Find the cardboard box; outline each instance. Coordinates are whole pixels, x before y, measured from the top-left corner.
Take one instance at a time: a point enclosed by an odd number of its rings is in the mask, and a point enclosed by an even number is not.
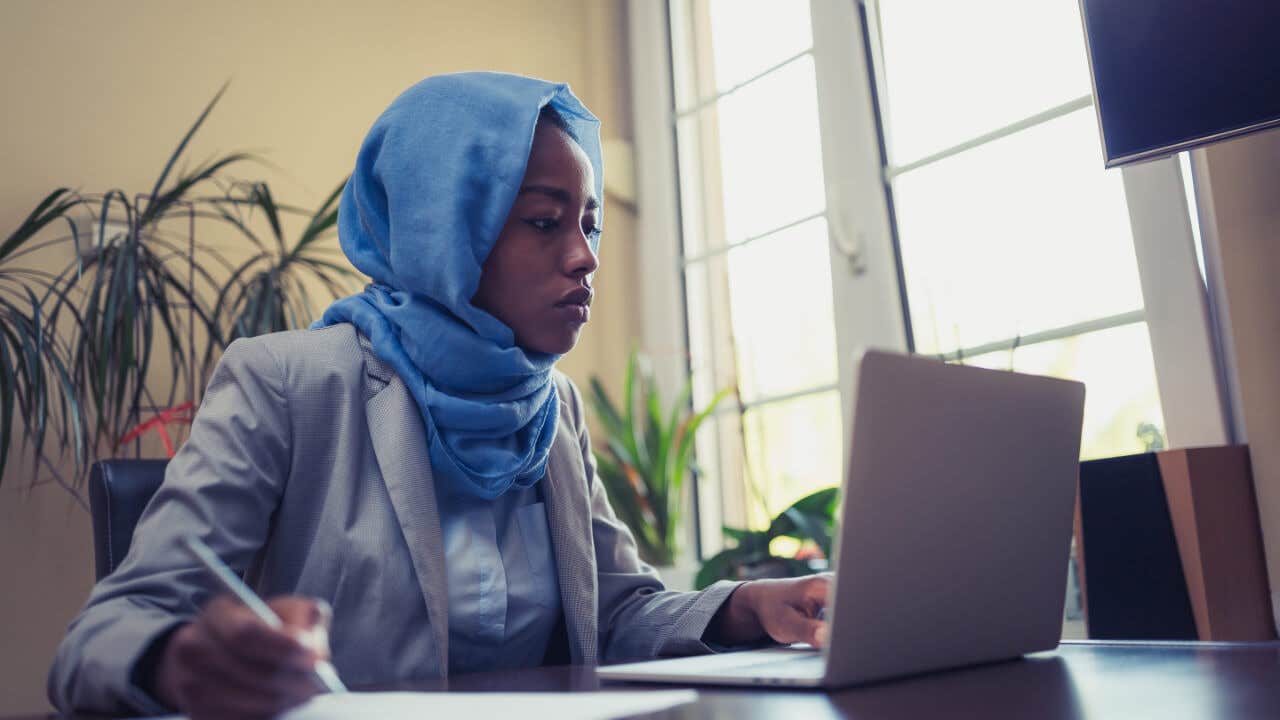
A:
[[[1156,453],[1199,639],[1218,641],[1258,641],[1276,639],[1258,514],[1247,446],[1239,445],[1170,450]]]

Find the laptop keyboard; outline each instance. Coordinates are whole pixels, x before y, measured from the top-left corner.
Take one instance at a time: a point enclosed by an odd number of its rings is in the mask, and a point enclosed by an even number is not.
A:
[[[799,678],[822,677],[825,668],[823,659],[820,654],[806,654],[780,659],[772,659],[725,668],[719,674],[735,676],[755,676],[768,677]]]

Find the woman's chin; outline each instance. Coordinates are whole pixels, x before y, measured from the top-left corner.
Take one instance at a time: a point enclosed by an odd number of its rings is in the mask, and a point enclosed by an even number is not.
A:
[[[526,350],[539,353],[559,355],[565,355],[577,345],[581,332],[582,324],[571,328],[559,329],[555,332],[544,333],[535,338],[530,338],[523,342],[517,337],[517,343]]]
[[[571,336],[561,339],[556,345],[552,353],[562,355],[566,354],[570,351],[577,345],[581,331],[580,327],[571,332]]]

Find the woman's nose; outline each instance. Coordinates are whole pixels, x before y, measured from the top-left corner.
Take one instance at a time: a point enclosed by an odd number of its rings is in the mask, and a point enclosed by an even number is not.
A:
[[[597,255],[593,250],[585,234],[578,233],[571,242],[571,246],[565,260],[565,268],[567,273],[572,276],[579,277],[593,274],[598,268],[599,264]]]

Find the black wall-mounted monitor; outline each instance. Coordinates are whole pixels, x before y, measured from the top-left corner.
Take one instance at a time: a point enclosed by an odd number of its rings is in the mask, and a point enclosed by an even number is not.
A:
[[[1208,143],[1280,125],[1280,0],[1080,0],[1092,76],[1095,105],[1101,129],[1107,168],[1164,156]]]

